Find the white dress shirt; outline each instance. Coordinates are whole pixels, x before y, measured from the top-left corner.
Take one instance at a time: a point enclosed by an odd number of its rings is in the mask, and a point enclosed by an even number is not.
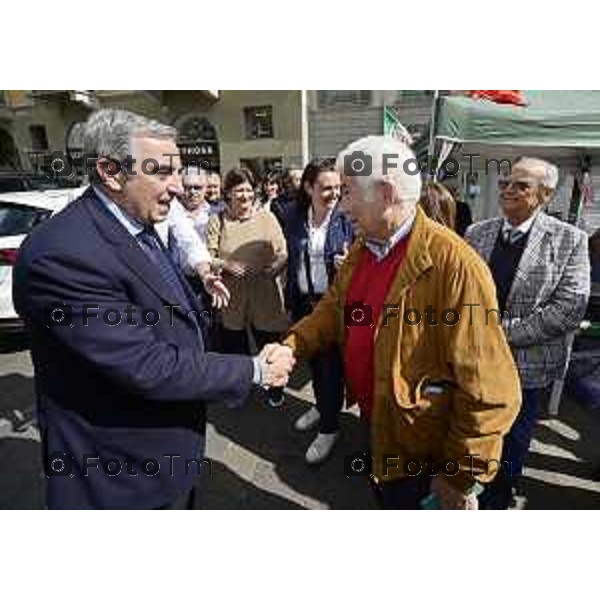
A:
[[[516,226],[513,226],[505,216],[502,226],[502,233],[503,239],[507,239],[507,236],[517,231],[524,235],[528,234],[532,227],[539,212],[539,210],[533,213],[528,219]]]
[[[329,283],[325,259],[325,246],[328,228],[333,210],[333,207],[328,211],[324,220],[319,226],[312,226],[313,210],[311,205],[308,211],[308,230],[309,236],[307,248],[309,256],[310,268],[310,276],[315,294],[324,294],[329,287]],[[310,293],[307,277],[306,267],[304,257],[301,258],[298,276],[298,283],[301,294],[306,294]]]
[[[168,218],[165,222],[157,224],[155,228],[163,240],[168,239],[168,229],[170,229],[177,243],[180,254],[179,258],[181,267],[188,273],[194,272],[195,268],[198,264],[203,263],[210,262],[211,258],[205,243],[198,233],[193,220],[189,218],[188,213],[178,200],[174,199],[171,203],[171,207],[169,213]]]

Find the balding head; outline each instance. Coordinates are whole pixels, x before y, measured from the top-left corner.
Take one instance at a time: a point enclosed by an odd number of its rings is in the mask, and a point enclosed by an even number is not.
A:
[[[518,160],[513,166],[510,174],[499,181],[501,206],[505,216],[515,226],[525,221],[546,205],[550,200],[558,183],[558,169],[552,164],[540,159],[526,157]]]
[[[523,157],[513,164],[513,172],[516,170],[523,171],[534,177],[538,180],[539,184],[550,190],[554,191],[558,184],[559,175],[558,168],[550,162],[541,159],[528,157]]]

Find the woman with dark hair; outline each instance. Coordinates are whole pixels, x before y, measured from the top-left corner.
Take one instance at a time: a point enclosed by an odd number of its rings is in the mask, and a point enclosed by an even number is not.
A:
[[[284,173],[282,179],[283,192],[275,199],[271,202],[271,210],[283,228],[285,225],[285,216],[288,209],[298,198],[302,174],[302,169],[288,168]]]
[[[311,313],[331,283],[353,240],[353,232],[351,224],[338,205],[340,194],[340,178],[332,161],[315,160],[308,165],[303,173],[298,199],[290,205],[286,214],[285,231],[288,250],[287,293],[288,307],[295,322]],[[311,369],[316,405],[296,421],[295,430],[306,431],[319,424],[318,434],[307,450],[305,457],[308,464],[319,464],[328,458],[339,436],[339,415],[344,399],[343,364],[339,349],[334,346],[325,349],[308,363]]]
[[[281,194],[281,187],[280,178],[274,173],[269,173],[263,177],[261,184],[261,196],[260,200],[263,207],[270,209],[272,206],[272,202]]]
[[[279,224],[270,211],[257,209],[255,202],[255,185],[253,175],[247,169],[233,169],[226,174],[223,185],[226,208],[224,212],[210,217],[207,229],[207,247],[218,267],[222,269],[223,281],[231,293],[230,304],[222,310],[223,329],[220,334],[223,352],[250,354],[248,332],[249,328],[260,350],[266,344],[278,341],[289,325],[284,305],[280,275],[285,268],[287,257],[286,242]],[[271,405],[279,405],[282,400],[282,389],[272,387],[268,392]]]
[[[452,195],[444,185],[436,182],[425,182],[422,187],[421,196],[418,204],[419,204],[429,218],[455,231],[456,229],[456,213],[457,215],[456,203]]]

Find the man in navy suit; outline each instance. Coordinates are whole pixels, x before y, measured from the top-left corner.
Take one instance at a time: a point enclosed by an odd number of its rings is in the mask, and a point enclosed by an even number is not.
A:
[[[84,144],[86,154],[97,157],[87,191],[57,216],[37,228],[24,244],[15,271],[13,294],[16,308],[30,328],[47,483],[47,503],[50,508],[192,508],[198,503],[193,481],[202,465],[205,436],[205,404],[213,400],[239,405],[248,397],[252,385],[284,386],[294,363],[290,352],[279,346],[268,346],[256,357],[215,354],[204,347],[204,312],[153,226],[167,218],[170,204],[180,193],[180,165],[174,129],[123,110],[105,109],[92,114],[86,125]]]

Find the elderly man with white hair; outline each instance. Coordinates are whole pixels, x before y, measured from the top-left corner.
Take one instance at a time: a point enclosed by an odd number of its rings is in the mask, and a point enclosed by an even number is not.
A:
[[[406,144],[393,138],[371,136],[356,141],[339,154],[337,165],[342,177],[342,205],[359,235],[331,286],[312,314],[295,325],[284,342],[299,357],[309,357],[333,342],[341,346],[349,401],[357,403],[370,435],[369,456],[347,455],[345,465],[347,476],[366,474],[365,461],[371,459],[373,487],[384,508],[412,509],[439,506],[446,509],[475,509],[481,485],[493,479],[501,454],[502,440],[518,412],[520,397],[518,374],[500,325],[492,320],[487,326],[483,307],[496,307],[495,288],[488,269],[476,253],[454,233],[430,220],[417,205],[421,183],[415,156]]]
[[[576,329],[584,316],[590,291],[590,267],[586,234],[577,228],[545,214],[543,210],[550,200],[558,182],[558,169],[553,165],[540,159],[522,158],[514,164],[510,174],[499,181],[502,216],[475,224],[468,229],[466,238],[488,264],[496,284],[499,308],[505,315],[503,321],[509,343],[518,366],[523,390],[522,409],[506,439],[503,458],[507,466],[482,498],[482,505],[487,508],[506,509],[512,502],[514,484],[518,482],[533,434],[541,401],[547,398],[552,381],[561,377],[567,358],[567,335]]]

